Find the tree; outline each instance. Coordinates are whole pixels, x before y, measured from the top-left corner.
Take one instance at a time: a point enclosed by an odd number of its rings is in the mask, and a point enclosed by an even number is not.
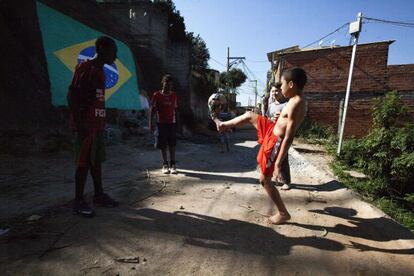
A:
[[[180,14],[180,12],[176,9],[175,5],[172,0],[154,0],[154,5],[168,14],[168,36],[170,40],[174,42],[179,41],[186,41],[187,39],[185,28],[184,18]]]
[[[240,86],[246,81],[247,77],[242,70],[235,68],[232,69],[228,71],[230,72],[222,72],[220,75],[220,87],[223,88],[229,87],[234,90],[238,87]]]
[[[218,71],[210,69],[205,69],[201,71],[192,70],[192,83],[194,90],[194,92],[200,96],[200,97],[205,99],[207,100],[210,95],[217,92],[216,74],[218,74]]]
[[[208,69],[208,61],[210,57],[209,51],[204,40],[202,39],[200,35],[195,36],[192,32],[188,33],[187,32],[187,37],[191,43],[191,53],[192,51],[191,61],[192,69],[200,71],[201,70],[202,70]]]

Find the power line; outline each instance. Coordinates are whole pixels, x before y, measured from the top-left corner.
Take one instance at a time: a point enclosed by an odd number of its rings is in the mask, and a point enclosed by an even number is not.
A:
[[[316,43],[319,42],[324,39],[339,31],[350,24],[349,22],[348,22],[344,24],[328,34],[319,39],[314,41],[315,42],[310,43],[303,47],[302,48],[302,49],[311,46]]]
[[[217,63],[218,64],[226,68],[226,65],[225,65],[217,60],[210,56],[210,59]]]
[[[264,63],[268,63],[271,61],[265,60],[255,60],[245,59],[250,62]]]
[[[254,73],[250,69],[244,61],[242,61],[242,65],[245,67],[247,71],[253,78],[254,79],[258,80],[260,83],[261,84],[264,86],[266,86],[262,80],[258,79]]]
[[[399,26],[404,27],[414,28],[414,23],[412,23],[409,21],[397,21],[381,19],[368,17],[363,17],[363,19],[364,19],[371,23],[382,23],[395,25]]]

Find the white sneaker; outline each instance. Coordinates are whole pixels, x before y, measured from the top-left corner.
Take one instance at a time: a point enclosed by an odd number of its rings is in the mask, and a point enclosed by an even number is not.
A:
[[[177,166],[173,165],[172,166],[170,169],[171,174],[177,174],[178,173],[176,169],[176,167]]]
[[[162,169],[162,173],[165,174],[170,174],[170,170],[168,166],[169,165],[163,165]]]
[[[285,190],[286,191],[291,189],[291,186],[290,185],[285,183],[284,185],[283,183],[283,187],[282,185],[281,190]]]

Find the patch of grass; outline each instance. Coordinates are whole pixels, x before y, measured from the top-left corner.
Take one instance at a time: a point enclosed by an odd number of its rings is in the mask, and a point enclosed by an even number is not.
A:
[[[298,141],[303,140],[310,144],[316,144],[320,145],[333,144],[336,140],[335,133],[332,127],[321,125],[315,122],[312,122],[308,117],[304,121],[296,132]]]
[[[401,224],[408,228],[408,229],[414,233],[414,213],[411,211],[406,209],[404,205],[403,205],[397,200],[395,200],[383,197],[384,198],[377,199],[372,202],[379,208],[397,221]]]
[[[363,197],[372,201],[372,197],[367,189],[368,184],[369,180],[361,179],[353,177],[344,171],[350,170],[354,170],[351,168],[338,161],[333,161],[335,162],[331,163],[331,168],[334,173],[338,178],[342,184],[343,184],[348,188],[352,189],[356,191],[363,196]]]
[[[343,185],[359,193],[364,199],[378,208],[414,233],[414,212],[405,204],[404,200],[383,196],[377,198],[377,194],[384,188],[385,184],[375,180],[369,179],[362,179],[353,177],[346,173],[347,170],[356,170],[338,161],[334,161],[331,165],[331,169]]]

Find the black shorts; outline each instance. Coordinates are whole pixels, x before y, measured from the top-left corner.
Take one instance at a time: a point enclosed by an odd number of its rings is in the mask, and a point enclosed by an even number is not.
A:
[[[157,148],[160,149],[165,149],[167,145],[171,147],[176,145],[176,124],[174,123],[158,123],[158,133]]]

